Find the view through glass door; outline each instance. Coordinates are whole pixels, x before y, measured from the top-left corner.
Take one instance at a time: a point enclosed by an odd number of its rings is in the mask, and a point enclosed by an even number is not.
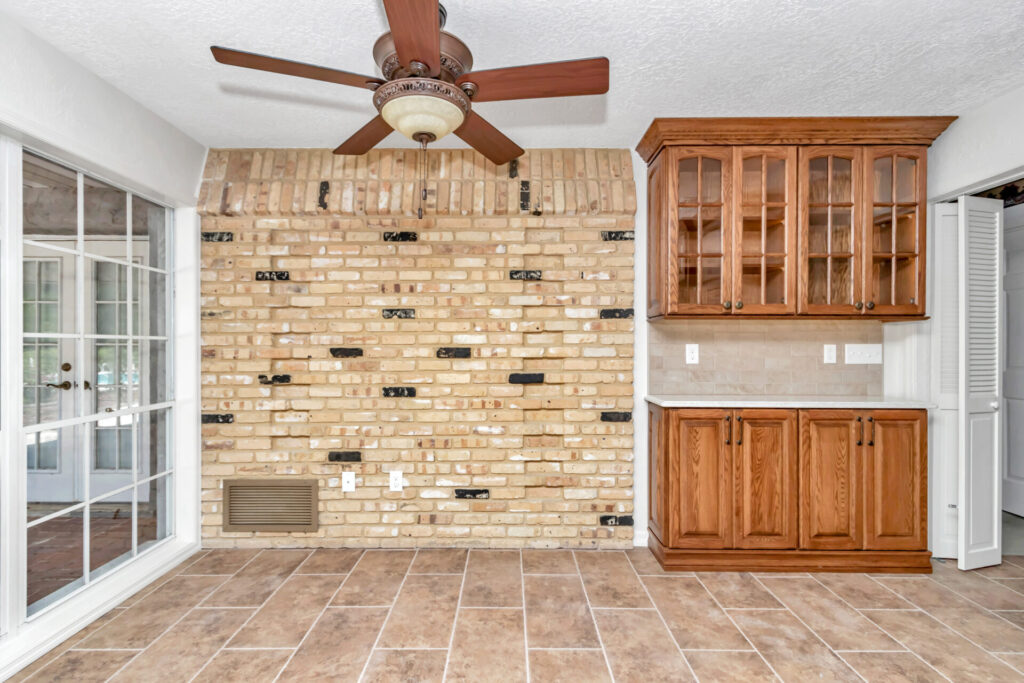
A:
[[[27,500],[27,613],[31,616],[170,535],[171,421],[169,210],[44,158],[27,153],[23,154],[22,409]]]

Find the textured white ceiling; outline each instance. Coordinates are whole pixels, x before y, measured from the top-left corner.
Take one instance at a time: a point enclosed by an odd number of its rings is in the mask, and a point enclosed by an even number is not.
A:
[[[478,104],[477,111],[524,147],[591,146],[632,148],[655,116],[942,114],[957,114],[1020,84],[1024,66],[1024,2],[1016,0],[447,0],[448,29],[470,45],[478,69],[605,55],[611,59],[611,91],[604,96]],[[375,115],[368,91],[224,66],[214,62],[207,47],[215,44],[376,75],[370,47],[387,26],[380,0],[16,0],[0,0],[1,10],[206,145],[218,147],[333,147]],[[408,142],[395,132],[382,144],[395,147]],[[444,143],[461,146],[452,135]]]

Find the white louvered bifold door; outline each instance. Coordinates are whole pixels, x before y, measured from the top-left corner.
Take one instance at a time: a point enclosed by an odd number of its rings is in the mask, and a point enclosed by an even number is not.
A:
[[[1000,356],[1000,307],[1001,241],[1003,210],[1001,200],[961,197],[959,201],[959,297],[960,313],[959,350],[960,354],[959,409],[960,429],[958,527],[958,565],[960,569],[971,569],[1001,563],[1001,477],[999,412],[1001,367]]]

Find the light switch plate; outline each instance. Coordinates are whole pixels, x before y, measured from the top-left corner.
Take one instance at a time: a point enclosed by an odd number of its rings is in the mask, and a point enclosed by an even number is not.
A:
[[[685,354],[686,364],[699,364],[699,344],[686,344],[685,349]]]
[[[883,360],[883,350],[881,344],[845,344],[845,363],[849,365],[858,364],[882,364]]]
[[[834,344],[824,344],[824,358],[823,362],[826,364],[835,364],[837,361],[837,346]]]
[[[389,479],[390,491],[395,492],[401,492],[403,489],[403,472],[400,470],[393,470],[389,472]]]
[[[341,480],[342,482],[342,492],[354,492],[356,487],[355,472],[343,472]]]

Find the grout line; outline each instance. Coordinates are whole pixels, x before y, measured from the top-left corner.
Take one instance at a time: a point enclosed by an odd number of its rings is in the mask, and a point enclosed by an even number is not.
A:
[[[384,631],[389,623],[394,607],[403,590],[406,580],[419,552],[419,549],[414,549],[413,555],[403,575],[402,580],[389,607],[372,646],[367,656],[357,681],[364,680],[367,669]]]
[[[315,551],[309,550],[307,557],[297,564],[295,568],[285,577],[281,581],[266,598],[238,628],[227,638],[219,649],[210,657],[206,661],[203,665],[189,680],[190,682],[196,679],[202,672],[224,649],[255,617],[270,601],[287,582],[294,576],[298,569]]]
[[[739,626],[726,608],[724,608],[719,599],[701,580],[699,575],[695,575],[694,577],[700,585],[723,613],[737,631],[748,643],[751,647],[753,651],[757,653],[765,664],[778,680],[782,682],[782,678],[778,673],[773,666]]]
[[[597,637],[605,662],[610,679],[614,683],[615,679],[606,648],[605,648],[601,634],[599,629],[586,585],[581,572],[575,550],[571,550],[572,557],[577,570],[577,576],[583,589],[588,609],[591,615]]]
[[[679,644],[667,622],[650,593],[648,588],[629,559],[627,554],[627,564],[631,567],[638,582],[644,591],[654,610],[661,621],[669,637],[677,649],[693,679],[699,682],[699,678]]]
[[[461,609],[462,595],[464,589],[469,560],[472,550],[466,552],[463,568],[462,577],[460,584],[459,595],[457,600],[454,619],[453,620],[448,649],[443,670],[442,681],[447,680],[448,669],[451,657],[460,609]]]
[[[366,555],[365,551],[360,554],[355,563],[350,567],[349,572],[341,582],[337,588],[327,601],[324,607],[315,619],[291,654],[283,664],[276,675],[273,680],[275,683],[294,658],[309,636],[315,629],[321,619],[333,601],[355,571],[359,564]]]

